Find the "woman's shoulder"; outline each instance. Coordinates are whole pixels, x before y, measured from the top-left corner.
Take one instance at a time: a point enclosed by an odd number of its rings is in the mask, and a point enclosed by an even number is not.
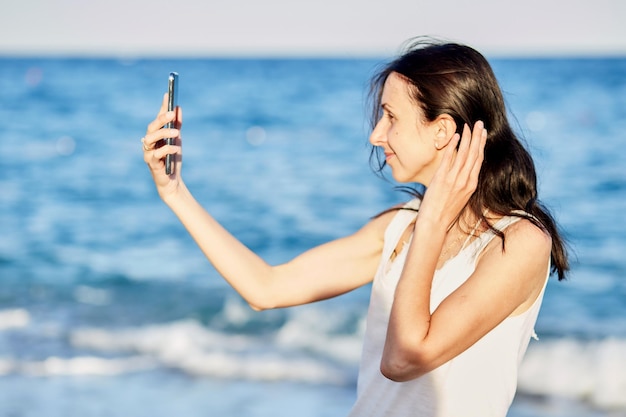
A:
[[[381,236],[383,236],[391,223],[395,219],[401,214],[404,214],[410,216],[416,216],[421,201],[418,197],[410,200],[390,207],[375,215],[367,224],[367,228],[374,230]]]
[[[528,218],[515,217],[514,221],[509,223],[502,231],[505,240],[495,239],[489,244],[477,265],[477,269],[484,271],[482,276],[489,277],[494,286],[502,276],[507,276],[507,283],[519,299],[519,303],[512,312],[510,316],[515,316],[528,310],[535,301],[544,287],[550,271],[550,259],[552,243],[550,235],[543,229]]]
[[[513,215],[487,217],[488,223],[483,222],[480,228],[480,251],[479,260],[489,256],[484,256],[490,253],[497,253],[501,256],[509,257],[513,257],[530,261],[542,259],[550,255],[552,247],[552,241],[550,235],[541,227],[524,214],[519,214],[514,213]]]
[[[519,254],[519,256],[524,256],[532,257],[540,255],[549,254],[552,246],[552,242],[549,233],[530,219],[524,216],[505,216],[495,223],[494,227],[503,233],[505,239],[504,246],[506,251],[510,250]]]

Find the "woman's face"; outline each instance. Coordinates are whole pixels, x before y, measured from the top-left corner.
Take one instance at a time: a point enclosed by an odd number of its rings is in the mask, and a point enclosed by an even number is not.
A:
[[[439,153],[435,147],[436,139],[436,123],[424,121],[422,110],[418,107],[410,95],[410,87],[403,77],[393,71],[388,77],[383,88],[381,104],[383,115],[376,125],[370,136],[370,143],[375,146],[381,147],[385,154],[386,162],[392,170],[392,174],[395,180],[402,183],[415,182],[427,186],[431,179],[439,162]]]

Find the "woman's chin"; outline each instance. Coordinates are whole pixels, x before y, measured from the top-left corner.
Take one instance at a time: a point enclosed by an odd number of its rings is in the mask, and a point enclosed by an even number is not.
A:
[[[392,176],[395,181],[402,184],[416,183],[420,183],[420,181],[414,177],[392,170]]]

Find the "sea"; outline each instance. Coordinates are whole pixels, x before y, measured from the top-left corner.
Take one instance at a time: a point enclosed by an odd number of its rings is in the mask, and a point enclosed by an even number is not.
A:
[[[159,199],[145,163],[140,140],[159,109],[170,70],[180,73],[179,100],[184,112],[182,177],[201,204],[241,241],[272,264],[281,263],[314,246],[354,232],[377,213],[408,198],[388,175],[376,175],[370,165],[368,94],[370,78],[389,57],[304,58],[240,57],[171,59],[27,57],[0,57],[0,119],[3,123],[0,146],[0,417],[122,416],[345,417],[355,399],[358,365],[370,288],[366,286],[338,298],[294,308],[255,312],[217,274],[176,218]],[[536,160],[541,200],[553,213],[570,245],[572,268],[567,281],[550,278],[536,330],[518,376],[518,390],[509,417],[567,417],[626,416],[626,57],[547,58],[488,57],[503,89],[513,124]]]

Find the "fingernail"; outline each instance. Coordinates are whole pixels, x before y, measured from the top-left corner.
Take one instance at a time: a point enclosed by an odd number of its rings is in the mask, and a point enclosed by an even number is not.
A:
[[[169,118],[174,116],[175,114],[175,112],[173,111],[168,111],[166,114],[167,117]]]

